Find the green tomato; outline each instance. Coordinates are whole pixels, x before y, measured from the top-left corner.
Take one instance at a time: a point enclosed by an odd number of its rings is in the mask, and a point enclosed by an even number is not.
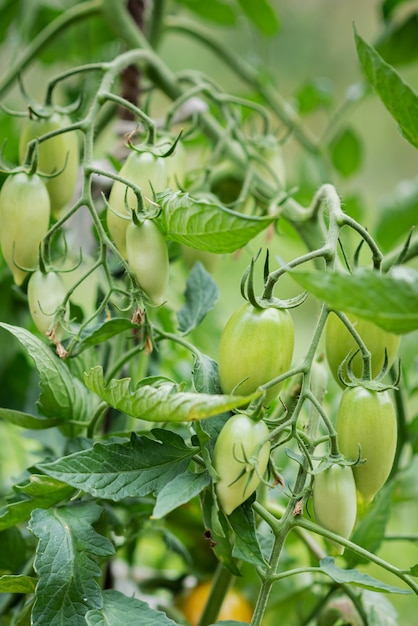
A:
[[[235,414],[225,423],[216,441],[213,456],[214,467],[220,478],[215,484],[215,488],[219,504],[225,514],[229,515],[256,490],[265,471],[268,463],[270,451],[270,444],[267,439],[269,434],[266,424],[262,421],[256,421],[244,414]]]
[[[382,369],[385,358],[385,347],[387,352],[388,366],[392,365],[396,357],[400,341],[400,336],[388,332],[369,321],[359,318],[351,313],[346,315],[353,324],[371,354],[372,377],[376,377]],[[341,385],[338,375],[338,369],[342,362],[350,353],[354,354],[359,348],[358,344],[345,326],[335,314],[331,313],[327,320],[325,334],[326,357],[332,374],[336,381]],[[358,353],[350,363],[355,377],[361,377],[363,366],[362,355]],[[347,378],[347,368],[343,367],[343,376]]]
[[[137,152],[133,150],[129,155],[119,172],[120,176],[137,185],[143,192],[145,201],[153,198],[153,191],[160,192],[164,190],[167,184],[167,175],[165,159],[155,156],[149,152]],[[115,181],[112,187],[109,198],[109,206],[106,217],[108,229],[112,240],[123,257],[127,259],[126,240],[126,233],[131,217],[131,212],[127,210],[125,202],[130,209],[137,209],[137,200],[135,194],[131,188],[126,186],[119,181]]]
[[[366,389],[362,386],[348,387],[342,395],[336,418],[336,427],[340,451],[349,459],[356,459],[359,455],[366,462],[352,466],[357,489],[362,495],[365,502],[369,503],[386,481],[389,475],[393,464],[397,442],[397,422],[394,407],[388,390],[378,391]]]
[[[221,387],[224,393],[236,393],[240,395],[250,395],[260,386],[286,372],[290,367],[293,355],[294,343],[294,327],[292,318],[287,310],[272,308],[258,309],[247,302],[235,311],[226,324],[221,337],[219,349],[219,372]],[[281,388],[281,384],[277,384],[267,390],[265,400],[267,406],[275,397]]]
[[[210,252],[206,250],[195,249],[185,245],[181,246],[182,255],[187,267],[190,269],[193,267],[196,262],[201,262],[207,271],[207,272],[212,273],[215,271],[218,266],[220,259],[220,255]]]
[[[60,322],[54,329],[53,326],[54,318],[57,311],[62,304],[67,292],[64,284],[59,274],[52,271],[44,273],[39,270],[32,274],[28,282],[28,290],[27,290],[29,309],[33,320],[40,333],[47,336],[55,343],[59,343],[64,335],[64,328]],[[69,310],[67,302],[67,309],[64,317],[68,319]],[[49,336],[52,330],[54,335]]]
[[[50,211],[50,199],[45,185],[38,175],[29,175],[22,172],[8,176],[0,192],[0,242],[4,258],[13,275],[14,281],[17,285],[21,285],[29,272],[19,268],[32,268],[38,264],[39,245],[49,229]]]
[[[61,211],[71,200],[75,191],[79,167],[79,144],[76,130],[57,135],[38,144],[38,170],[45,174],[51,174],[55,172],[62,172],[45,180],[51,202],[51,211],[54,217],[59,218]],[[47,118],[27,119],[20,136],[19,151],[21,162],[24,160],[28,142],[52,131],[59,130],[68,126],[71,122],[67,116],[56,112]]]
[[[357,512],[356,491],[356,487],[353,472],[350,466],[344,466],[337,464],[333,464],[316,475],[313,488],[313,503],[315,515],[318,524],[329,530],[338,534],[347,540],[350,536],[354,527]],[[336,554],[343,554],[344,550],[344,546],[333,542]]]
[[[169,274],[169,258],[167,246],[164,237],[155,222],[146,218],[142,223],[136,224],[133,222],[129,223],[126,233],[126,245],[127,259],[130,267],[135,275],[138,285],[146,294],[154,305],[161,305],[164,301],[164,295],[168,284]]]

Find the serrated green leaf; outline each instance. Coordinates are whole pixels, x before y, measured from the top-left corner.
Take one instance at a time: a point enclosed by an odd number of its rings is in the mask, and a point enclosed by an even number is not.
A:
[[[35,510],[32,515],[29,527],[38,540],[34,567],[39,577],[36,598],[32,613],[33,626],[60,626],[71,623],[72,626],[85,626],[85,615],[89,609],[100,609],[103,603],[101,591],[96,579],[100,577],[101,569],[92,557],[105,557],[114,554],[114,549],[110,541],[95,531],[92,525],[101,516],[102,508],[91,502],[53,510]]]
[[[25,481],[14,486],[14,489],[17,495],[14,500],[9,502],[6,507],[0,509],[0,530],[9,528],[28,519],[34,509],[43,508],[49,508],[66,499],[71,495],[73,489],[67,485],[53,478],[41,475],[33,474]]]
[[[398,334],[408,333],[418,328],[418,272],[412,268],[399,266],[385,274],[366,268],[361,268],[351,274],[340,272],[317,271],[313,272],[303,272],[295,271],[291,273],[294,280],[308,291],[325,302],[332,308],[337,310],[356,314],[361,318],[369,320],[388,331]]]
[[[48,345],[24,328],[14,326],[4,323],[0,323],[1,327],[14,335],[32,358],[39,373],[40,381],[40,396],[38,402],[39,410],[45,417],[59,419],[63,421],[74,419],[78,421],[86,421],[92,417],[92,404],[94,397],[82,384],[79,380],[73,377],[64,363],[53,353]]]
[[[158,221],[161,229],[167,239],[198,249],[202,249],[219,254],[233,252],[246,245],[249,241],[266,228],[274,221],[275,217],[258,217],[241,214],[204,199],[194,199],[187,193],[169,190],[157,195],[156,200],[162,209]]]
[[[356,132],[351,127],[347,127],[342,130],[332,142],[330,146],[330,150],[332,162],[337,171],[345,177],[348,177],[354,174],[358,170],[361,165],[363,151],[361,142]]]
[[[273,36],[278,32],[280,25],[279,19],[277,14],[269,0],[257,0],[257,3],[252,0],[238,0],[238,2],[246,16],[257,28],[264,36]]]
[[[248,501],[242,505],[235,509],[228,519],[235,534],[235,544],[233,550],[233,556],[246,562],[256,566],[265,567],[266,563],[263,557],[257,535],[256,530],[255,519],[251,503]]]
[[[179,310],[177,314],[180,332],[185,335],[195,329],[201,322],[209,311],[214,307],[219,295],[219,290],[217,285],[211,276],[205,269],[202,263],[195,263],[187,279],[185,294],[185,305]]]
[[[98,443],[89,449],[74,453],[50,463],[40,464],[40,469],[49,475],[86,492],[96,497],[111,499],[117,501],[129,497],[139,497],[159,492],[169,481],[185,471],[192,457],[199,449],[187,446],[178,434],[155,428],[152,432],[156,439],[145,436],[132,435],[130,443]]]
[[[104,379],[102,366],[97,366],[85,374],[85,385],[111,406],[133,417],[154,422],[178,422],[198,420],[222,413],[247,404],[258,396],[258,391],[250,396],[216,395],[177,391],[176,384],[166,383],[157,386],[143,385],[133,391],[130,378],[117,380],[113,379],[107,384]]]
[[[33,577],[22,575],[4,575],[0,577],[0,593],[11,593],[32,594],[35,590],[37,582],[37,579]]]
[[[62,424],[62,420],[58,419],[41,417],[11,409],[4,408],[0,408],[0,419],[20,427],[33,430],[40,430],[50,428]]]
[[[164,517],[170,512],[189,501],[196,496],[211,483],[211,478],[207,472],[197,473],[187,471],[176,476],[162,488],[158,495],[152,516],[155,519],[160,519]]]
[[[92,609],[87,612],[85,616],[85,623],[89,626],[138,626],[142,624],[144,626],[177,626],[175,622],[168,618],[165,613],[153,609],[145,602],[136,598],[126,596],[118,591],[112,590],[106,590],[102,592],[103,600],[103,606],[99,609]]]
[[[370,590],[377,590],[384,593],[412,594],[412,591],[408,589],[404,589],[387,584],[366,574],[354,569],[347,570],[342,569],[335,565],[335,559],[332,557],[325,557],[320,562],[320,568],[325,573],[333,580],[338,583],[345,584],[354,584],[357,586]]]
[[[374,48],[363,39],[355,31],[355,38],[358,55],[366,76],[387,109],[397,122],[402,134],[414,147],[418,148],[418,96],[402,79],[393,67],[384,61]]]

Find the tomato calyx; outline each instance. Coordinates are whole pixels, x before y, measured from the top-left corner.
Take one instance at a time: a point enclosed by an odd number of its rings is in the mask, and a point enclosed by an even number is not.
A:
[[[338,369],[338,377],[339,379],[345,387],[352,387],[361,386],[370,391],[380,392],[392,389],[397,389],[399,384],[401,373],[400,367],[399,367],[396,379],[393,384],[383,383],[382,380],[388,372],[388,357],[387,350],[385,347],[384,352],[384,362],[381,371],[372,379],[370,375],[370,358],[368,357],[364,360],[368,362],[369,367],[365,367],[366,372],[364,372],[362,377],[358,377],[354,374],[352,366],[353,361],[360,351],[360,349],[348,354],[341,363]]]

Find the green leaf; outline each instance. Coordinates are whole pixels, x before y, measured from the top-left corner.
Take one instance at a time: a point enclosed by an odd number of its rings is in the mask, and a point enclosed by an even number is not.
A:
[[[15,593],[30,594],[34,593],[36,586],[37,582],[36,578],[24,575],[4,575],[0,577],[0,593]]]
[[[207,489],[202,500],[202,506],[203,518],[206,530],[205,535],[216,557],[233,575],[237,576],[241,575],[237,562],[233,554],[232,531],[223,513],[217,507],[211,490]]]
[[[16,493],[14,500],[9,502],[0,512],[0,530],[9,528],[28,519],[33,511],[38,508],[49,508],[68,498],[72,494],[73,489],[67,485],[59,481],[49,477],[41,475],[33,474],[25,481],[14,486],[14,490]]]
[[[411,594],[411,590],[401,588],[389,585],[355,569],[346,570],[340,568],[335,565],[335,559],[331,557],[325,557],[320,562],[320,568],[325,573],[334,581],[341,584],[354,584],[357,586],[370,590],[377,590],[386,593]]]
[[[255,520],[252,505],[248,500],[242,505],[234,510],[228,519],[235,534],[235,544],[233,550],[233,556],[246,562],[261,567],[265,567],[266,563],[263,557],[257,535],[256,531]]]
[[[1,327],[13,334],[24,347],[33,360],[40,376],[40,396],[38,402],[38,406],[40,413],[49,418],[61,419],[63,421],[74,419],[80,421],[86,421],[92,417],[92,404],[95,399],[82,384],[79,380],[73,377],[64,363],[51,350],[50,346],[25,329],[0,322]]]
[[[155,505],[152,516],[153,519],[160,519],[183,504],[187,503],[209,485],[212,480],[207,472],[197,473],[187,471],[176,476],[162,488],[157,497],[156,505]]]
[[[47,624],[51,626],[59,626],[71,623],[72,626],[85,626],[84,616],[89,609],[100,609],[103,603],[101,591],[96,579],[103,573],[93,557],[106,557],[114,554],[114,548],[110,541],[96,532],[91,524],[98,520],[104,509],[91,502],[63,508],[44,510],[38,509],[33,512],[29,527],[38,540],[34,567],[39,577],[36,599],[32,613],[32,623],[36,626]]]
[[[357,52],[365,74],[387,109],[397,122],[402,134],[414,147],[418,148],[418,98],[416,94],[402,79],[393,67],[384,61],[372,46],[368,44],[355,31],[355,37]]]
[[[17,526],[9,528],[0,531],[0,571],[7,572],[18,572],[27,559],[27,547],[26,542]]]
[[[309,81],[300,88],[296,94],[297,107],[299,114],[304,115],[311,113],[321,108],[327,108],[332,104],[333,94],[333,85],[329,80],[322,78],[317,78]]]
[[[161,229],[167,239],[198,249],[202,249],[216,253],[223,253],[234,252],[245,245],[274,221],[275,217],[258,217],[241,214],[204,199],[194,199],[189,194],[178,191],[174,192],[169,190],[157,195],[156,199],[162,210],[158,220]]]
[[[418,272],[412,268],[399,266],[394,268],[387,274],[381,274],[374,270],[366,268],[360,268],[352,274],[326,271],[306,272],[292,271],[292,276],[296,282],[334,309],[355,314],[372,322],[390,332],[401,334],[410,332],[418,328]]]
[[[352,128],[346,126],[334,139],[330,145],[330,151],[332,162],[337,171],[345,177],[349,177],[355,173],[360,168],[363,154],[362,144],[357,134]]]
[[[117,380],[113,378],[107,385],[104,380],[102,366],[97,366],[85,374],[85,383],[87,387],[96,393],[111,406],[133,417],[154,422],[178,422],[198,420],[225,412],[246,404],[259,395],[258,391],[250,396],[216,395],[187,392],[178,392],[176,384],[165,382],[157,386],[143,385],[132,391],[130,378]]]
[[[257,0],[257,3],[252,0],[238,0],[238,2],[246,16],[264,36],[274,36],[279,30],[280,24],[278,16],[269,0]]]
[[[218,365],[216,361],[210,357],[197,351],[194,355],[194,363],[192,371],[192,381],[197,392],[201,393],[216,394],[220,394],[222,393],[219,380]]]
[[[85,349],[102,343],[114,336],[137,327],[137,326],[127,319],[123,318],[116,318],[107,320],[98,324],[93,327],[89,327],[82,333],[81,340],[77,345],[77,351],[80,352]]]
[[[387,597],[381,593],[373,591],[364,590],[361,595],[362,604],[367,618],[367,622],[368,626],[399,626],[399,622],[397,613],[394,607]]]
[[[408,572],[410,576],[418,577],[418,564],[414,565],[416,566],[411,567],[410,571]]]
[[[400,24],[395,24],[386,31],[376,44],[376,50],[384,59],[387,63],[397,66],[414,62],[418,57],[418,48],[416,44],[418,37],[418,14],[414,13],[409,16]]]
[[[176,626],[176,622],[167,617],[165,613],[153,609],[145,602],[133,597],[128,597],[118,591],[112,590],[106,590],[102,592],[103,600],[103,607],[89,610],[85,616],[85,623],[88,626],[115,626],[119,625],[128,626],[138,626],[141,624],[145,626]]]
[[[117,501],[129,497],[140,497],[159,492],[167,483],[186,470],[191,458],[199,449],[187,446],[179,435],[160,429],[155,429],[151,432],[154,438],[132,434],[130,442],[122,443],[97,443],[90,449],[77,452],[52,462],[39,465],[40,469],[50,476],[97,497],[111,499]]]
[[[205,269],[202,263],[195,263],[188,277],[186,285],[185,297],[186,301],[184,306],[178,312],[179,330],[185,335],[195,329],[201,322],[209,311],[214,307],[219,295],[219,290],[217,285],[211,276]]]
[[[382,10],[384,18],[387,19],[393,12],[397,7],[403,4],[414,1],[415,0],[383,0],[382,6]]]
[[[383,248],[389,250],[400,238],[404,237],[405,239],[410,230],[417,224],[418,208],[418,179],[403,181],[397,185],[393,193],[386,195],[382,200],[379,207],[378,219],[375,232],[376,239]]]
[[[177,0],[183,5],[200,17],[209,21],[230,26],[235,25],[236,21],[236,16],[234,10],[230,5],[225,3],[220,0],[212,0],[208,3],[200,0]]]
[[[62,424],[62,420],[58,419],[36,416],[12,409],[0,408],[0,419],[21,427],[24,428],[34,430],[40,430],[50,428]]]

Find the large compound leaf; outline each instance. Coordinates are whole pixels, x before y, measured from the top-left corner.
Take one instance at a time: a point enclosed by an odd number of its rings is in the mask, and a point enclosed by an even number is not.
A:
[[[242,214],[205,199],[194,199],[187,193],[169,190],[157,195],[157,201],[162,210],[158,220],[160,227],[167,239],[198,249],[201,249],[216,253],[226,253],[233,252],[242,247],[274,221],[275,217],[258,217]]]
[[[418,97],[411,87],[405,83],[393,67],[384,61],[374,48],[363,39],[356,31],[355,38],[358,56],[364,71],[369,81],[387,109],[397,122],[402,134],[414,147],[418,148]]]
[[[169,618],[161,611],[154,610],[145,602],[136,598],[128,597],[117,591],[113,590],[106,590],[102,592],[103,598],[103,606],[99,609],[91,609],[86,613],[85,618],[87,626],[175,626],[177,624]]]
[[[38,406],[40,413],[49,418],[57,418],[63,421],[71,420],[86,421],[92,416],[92,402],[96,399],[82,384],[79,380],[73,377],[66,365],[51,350],[50,346],[25,329],[0,322],[0,326],[14,335],[32,358],[39,373],[40,381],[40,396],[38,402]]]
[[[92,502],[85,504],[52,510],[44,510],[38,509],[33,512],[29,527],[37,538],[38,543],[34,566],[39,578],[31,623],[35,626],[61,626],[66,623],[75,626],[85,626],[85,615],[88,610],[101,608],[103,602],[101,590],[96,579],[101,576],[101,569],[93,557],[108,557],[114,553],[114,548],[110,541],[96,532],[92,525],[101,516],[102,508]]]
[[[104,379],[102,366],[97,366],[85,374],[85,385],[111,406],[133,417],[154,422],[178,422],[198,420],[222,413],[247,404],[260,394],[255,393],[250,396],[216,395],[178,391],[174,383],[164,382],[158,385],[142,385],[132,391],[131,378],[113,379],[107,384]]]
[[[293,278],[307,290],[328,304],[331,308],[341,311],[353,313],[372,322],[390,332],[402,334],[418,329],[418,272],[410,268],[398,266],[385,275],[367,268],[361,268],[352,274],[337,272],[320,271],[312,272],[292,272]]]
[[[168,430],[154,429],[151,433],[155,438],[132,434],[130,442],[121,443],[97,443],[92,448],[74,453],[50,463],[40,464],[40,469],[50,476],[97,497],[111,499],[116,501],[129,497],[140,497],[159,492],[166,484],[185,471],[192,457],[199,449],[187,446],[180,436]]]

